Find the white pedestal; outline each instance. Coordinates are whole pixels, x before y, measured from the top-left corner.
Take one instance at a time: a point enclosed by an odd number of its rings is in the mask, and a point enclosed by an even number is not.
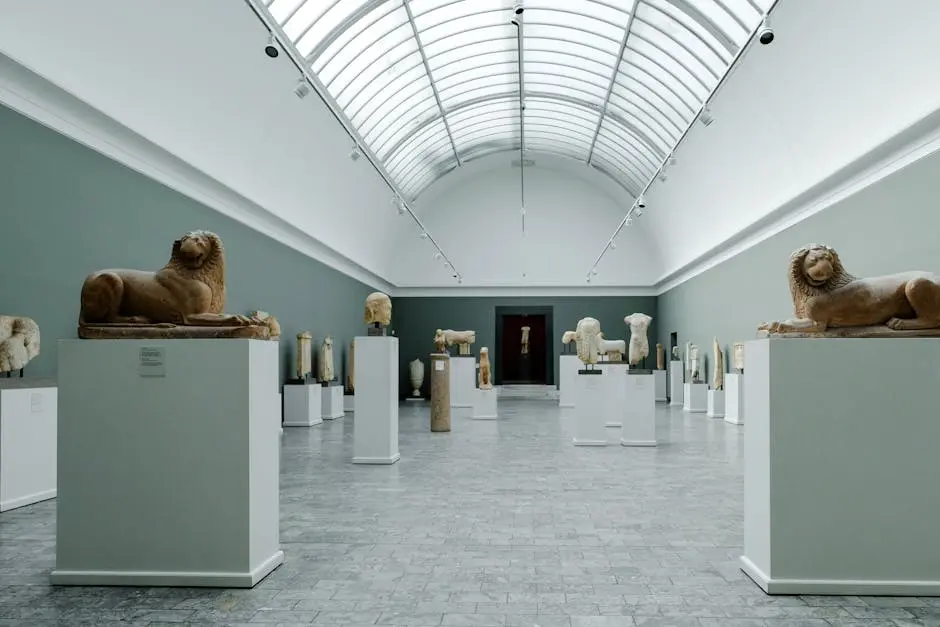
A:
[[[27,379],[0,379],[0,511],[5,511],[56,497],[57,475],[57,389],[54,379]]]
[[[604,369],[604,382],[606,401],[605,411],[606,427],[621,428],[623,423],[626,381],[628,367],[628,362],[606,362]]]
[[[474,410],[473,418],[480,420],[493,420],[498,418],[497,407],[497,394],[495,389],[476,389],[476,400]]]
[[[354,451],[353,464],[392,464],[400,460],[399,445],[398,365],[399,351],[399,339],[393,336],[361,336],[355,338],[356,355],[355,364],[356,400],[357,408],[354,421]]]
[[[729,423],[736,424],[744,424],[744,374],[730,373],[725,375],[725,399],[726,403],[724,420]]]
[[[694,413],[705,413],[707,410],[707,396],[708,386],[704,383],[684,383],[684,398],[683,411]]]
[[[707,392],[707,407],[706,416],[713,418],[723,418],[725,411],[725,391],[709,389]]]
[[[332,384],[328,386],[321,386],[321,415],[323,420],[334,420],[344,417],[343,387],[339,384],[334,385]]]
[[[576,354],[561,354],[559,364],[559,407],[575,407],[576,386],[577,370],[582,367],[582,363]]]
[[[681,361],[670,361],[668,368],[670,405],[677,406],[684,406],[684,394],[683,369]]]
[[[355,394],[344,394],[343,399],[343,405],[344,413],[355,413]]]
[[[655,375],[627,375],[625,389],[625,411],[623,425],[621,433],[621,445],[626,446],[657,446],[655,418]]]
[[[667,370],[653,370],[654,384],[654,397],[656,402],[667,402]]]
[[[577,375],[575,386],[576,393],[575,402],[575,435],[572,442],[576,446],[607,446],[608,442],[607,438],[605,413],[607,409],[607,400],[605,379],[608,375],[598,370],[582,370]],[[585,372],[597,372],[600,374],[582,374]]]
[[[451,355],[450,360],[450,404],[452,411],[452,418],[468,417],[473,417],[473,410],[476,398],[476,361],[474,355]]]
[[[780,338],[751,341],[746,344],[747,368],[745,387],[747,427],[744,431],[744,543],[743,570],[769,594],[894,595],[940,596],[940,560],[938,556],[938,522],[940,515],[937,453],[940,431],[935,395],[940,369],[940,338],[812,339]]]
[[[279,356],[276,341],[223,339],[125,340],[60,340],[59,345],[59,388],[57,548],[52,584],[95,585],[252,587],[285,560],[279,545],[279,431],[271,415],[278,384]]]
[[[322,424],[322,387],[316,381],[309,384],[287,384],[283,386],[284,419],[283,425],[289,427],[307,427]]]

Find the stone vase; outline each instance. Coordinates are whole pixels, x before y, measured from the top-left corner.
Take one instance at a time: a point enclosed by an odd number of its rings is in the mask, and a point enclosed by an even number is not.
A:
[[[409,363],[410,381],[413,388],[412,397],[420,397],[425,373],[425,365],[420,359],[416,359]]]

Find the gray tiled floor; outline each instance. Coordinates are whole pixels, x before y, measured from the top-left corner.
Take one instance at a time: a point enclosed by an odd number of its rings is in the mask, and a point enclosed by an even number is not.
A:
[[[499,422],[458,420],[451,434],[428,433],[428,407],[401,407],[401,462],[389,467],[351,465],[352,418],[308,429],[285,429],[282,456],[282,540],[288,561],[253,590],[50,588],[46,582],[54,561],[55,501],[0,514],[0,625],[215,624],[308,624],[356,627],[367,625],[438,626],[617,627],[625,625],[756,626],[940,625],[940,599],[833,597],[767,597],[737,569],[742,540],[742,429],[717,420],[658,408],[659,449],[575,448],[570,443],[572,422],[550,401],[507,401],[501,404]]]

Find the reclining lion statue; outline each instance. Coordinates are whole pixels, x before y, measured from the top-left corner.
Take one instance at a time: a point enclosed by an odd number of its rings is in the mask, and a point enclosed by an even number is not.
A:
[[[267,339],[270,333],[264,322],[253,317],[223,313],[226,299],[224,250],[220,237],[208,231],[191,231],[174,242],[170,259],[163,268],[155,272],[121,269],[101,270],[88,276],[82,286],[78,337],[87,338],[120,337],[245,337]]]
[[[940,336],[940,277],[928,272],[912,271],[865,279],[855,277],[845,270],[836,251],[829,247],[811,244],[792,253],[788,270],[790,292],[793,301],[795,318],[764,323],[758,327],[759,335],[825,336],[832,337]]]

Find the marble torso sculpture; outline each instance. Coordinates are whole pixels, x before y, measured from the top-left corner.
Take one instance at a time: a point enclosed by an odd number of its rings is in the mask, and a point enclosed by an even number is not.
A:
[[[308,331],[304,331],[297,334],[296,375],[297,379],[306,380],[312,372],[312,336]]]
[[[410,382],[413,388],[412,397],[420,397],[425,373],[425,364],[418,358],[409,363]]]
[[[744,343],[740,342],[737,342],[732,345],[732,367],[739,373],[743,373],[744,369]]]
[[[348,394],[355,394],[355,379],[354,375],[355,371],[355,338],[350,343],[350,347],[348,361],[348,366],[346,386]]]
[[[327,336],[323,341],[320,348],[318,363],[318,380],[322,383],[332,382],[335,377],[334,373],[333,350],[333,341],[331,336]]]
[[[780,335],[794,337],[877,337],[940,336],[940,277],[929,272],[913,271],[865,279],[856,277],[846,272],[835,249],[813,244],[792,252],[788,269],[789,287],[796,318],[760,324],[759,335]]]
[[[693,369],[692,362],[692,355],[691,351],[693,346],[691,342],[686,342],[685,349],[685,362],[684,366],[686,382],[692,382],[692,373]]]
[[[671,360],[675,361],[679,361],[680,359],[679,348],[678,346],[674,346],[671,350]]]
[[[689,343],[689,359],[688,363],[689,375],[689,382],[699,382],[700,373],[699,368],[699,351],[697,345]]]
[[[271,336],[268,327],[258,319],[240,315],[225,314],[225,258],[221,238],[208,231],[192,231],[173,243],[171,258],[163,268],[155,272],[119,269],[102,270],[89,275],[82,286],[78,336],[85,339],[119,338],[229,337],[267,339]]]
[[[389,296],[381,292],[372,292],[365,298],[364,323],[382,328],[389,325],[391,320],[392,306]]]
[[[521,339],[521,354],[529,354],[529,336],[531,328],[528,326],[522,326],[521,329],[522,336]]]
[[[458,344],[459,354],[466,355],[470,355],[470,345],[475,342],[475,331],[470,330],[462,331],[445,330],[437,329],[435,335],[434,341],[438,351],[445,352],[446,348],[455,344]]]
[[[662,371],[665,367],[664,360],[664,346],[660,343],[656,343],[656,349],[657,369]]]
[[[576,342],[579,359],[586,365],[592,365],[598,363],[598,348],[600,329],[600,324],[598,320],[587,316],[579,321],[576,328]]]
[[[714,363],[713,368],[713,380],[712,389],[717,390],[723,390],[724,376],[724,355],[716,336],[713,340],[713,359]]]
[[[482,347],[480,350],[479,375],[478,374],[479,381],[478,383],[479,389],[492,389],[491,372],[491,365],[487,347]]]
[[[652,318],[646,314],[642,313],[634,313],[624,318],[624,322],[630,327],[631,333],[629,349],[629,362],[631,366],[637,365],[649,355],[649,347],[647,335],[648,328]]]
[[[598,351],[601,355],[607,355],[608,361],[615,362],[621,362],[627,350],[626,342],[623,340],[608,340],[603,337],[603,333],[599,332],[597,337]]]
[[[35,321],[27,317],[0,315],[0,373],[8,373],[16,371],[22,371],[28,363],[40,353],[40,335],[39,328]]]
[[[249,317],[259,320],[269,329],[269,335],[268,339],[276,341],[280,339],[281,332],[281,328],[276,318],[269,313],[264,311],[256,310],[249,313]]]

